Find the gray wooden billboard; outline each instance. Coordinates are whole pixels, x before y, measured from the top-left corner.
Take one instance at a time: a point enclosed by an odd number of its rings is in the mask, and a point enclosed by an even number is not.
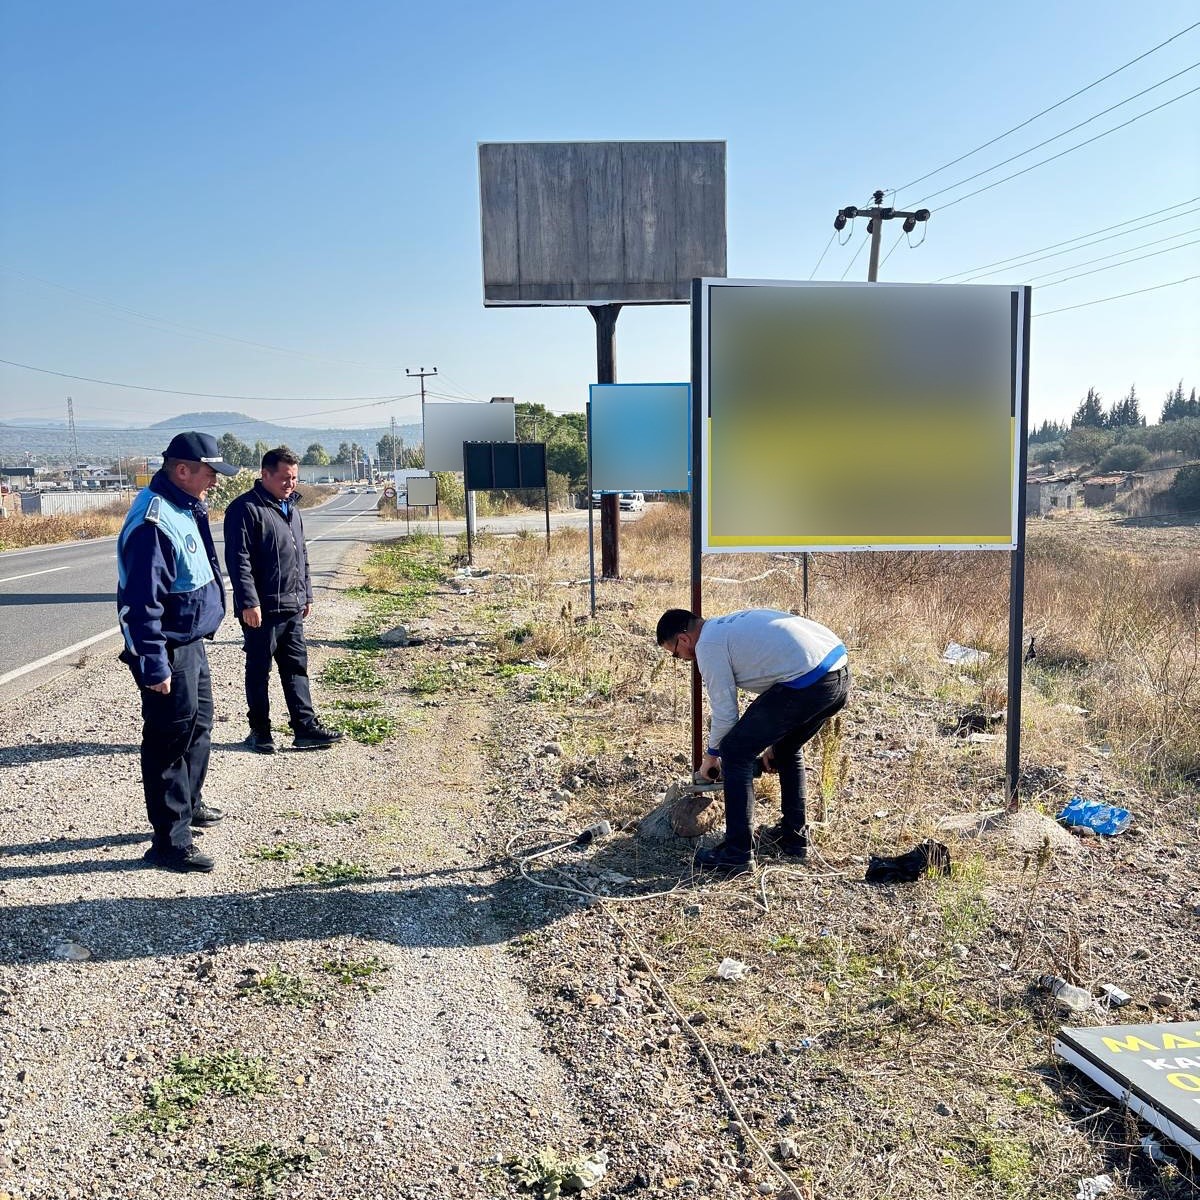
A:
[[[726,273],[726,146],[722,141],[686,142],[637,142],[480,143],[479,149],[485,306],[687,303],[692,277],[723,277]]]

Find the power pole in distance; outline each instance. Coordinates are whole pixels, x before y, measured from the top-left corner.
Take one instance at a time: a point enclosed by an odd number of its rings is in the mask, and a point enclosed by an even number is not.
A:
[[[391,433],[392,467],[394,477],[397,469],[396,432],[396,427],[395,418],[393,414],[390,419]]]
[[[409,377],[416,377],[420,379],[422,420],[425,403],[425,378],[435,376],[439,373],[436,367],[427,372],[422,366],[419,370],[406,369],[406,375]]]
[[[884,221],[892,219],[904,219],[903,230],[910,234],[919,222],[926,222],[930,216],[929,209],[920,209],[913,212],[906,212],[883,206],[884,190],[876,190],[873,194],[874,206],[865,209],[849,206],[839,210],[834,222],[834,229],[840,232],[848,221],[860,216],[869,217],[868,230],[872,238],[867,282],[876,282],[878,278],[880,248]]]

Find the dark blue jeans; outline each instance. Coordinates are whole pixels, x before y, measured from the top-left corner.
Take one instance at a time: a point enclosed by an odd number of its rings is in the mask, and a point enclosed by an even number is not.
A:
[[[756,758],[769,747],[774,747],[774,757],[780,780],[782,819],[785,827],[796,833],[806,825],[806,781],[802,746],[816,734],[825,721],[845,706],[851,682],[848,667],[831,672],[807,688],[795,689],[778,683],[756,698],[721,742],[720,749],[726,816],[726,842],[732,850],[751,851],[754,817],[753,769]]]
[[[248,707],[247,715],[251,731],[270,731],[269,683],[272,661],[277,666],[292,728],[298,732],[312,727],[317,721],[312,702],[302,613],[264,614],[259,628],[252,628],[242,623],[245,655],[245,689]]]
[[[213,705],[209,668],[204,641],[200,640],[170,649],[171,689],[167,695],[141,688],[143,727],[141,751],[142,780],[148,816],[156,845],[183,847],[192,844],[190,822],[193,811],[200,803],[209,760]]]

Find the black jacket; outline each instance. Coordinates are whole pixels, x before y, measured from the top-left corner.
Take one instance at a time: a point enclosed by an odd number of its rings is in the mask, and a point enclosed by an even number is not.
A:
[[[297,503],[299,494],[294,493],[287,503],[287,511],[256,481],[252,490],[236,498],[227,508],[224,520],[224,550],[227,569],[232,586],[234,612],[240,615],[245,608],[260,607],[265,615],[294,614],[312,603],[312,591],[302,521]]]

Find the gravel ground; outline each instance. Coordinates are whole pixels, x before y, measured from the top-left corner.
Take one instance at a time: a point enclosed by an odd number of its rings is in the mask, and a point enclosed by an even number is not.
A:
[[[138,778],[136,694],[122,666],[98,660],[9,707],[0,720],[0,759],[5,779],[0,810],[0,1194],[23,1198],[219,1194],[228,1181],[205,1157],[222,1146],[268,1142],[284,1153],[312,1153],[313,1163],[282,1184],[286,1196],[410,1197],[493,1194],[488,1158],[578,1142],[577,1117],[556,1058],[546,1053],[491,909],[470,819],[483,772],[470,740],[482,716],[463,707],[376,749],[348,742],[324,752],[254,756],[241,747],[240,652],[227,626],[211,653],[218,715],[206,797],[228,809],[228,819],[202,836],[219,865],[211,876],[182,876],[141,867],[147,835]],[[277,1080],[267,1095],[203,1098],[188,1129],[126,1128],[149,1083],[162,1077],[176,1057],[232,1053],[262,1059]],[[315,611],[309,631],[315,643],[335,641],[356,607],[335,597]],[[325,885],[296,877],[305,864],[340,861],[362,866],[364,879]],[[342,984],[321,965],[337,959],[378,962],[367,980],[378,992]],[[263,981],[280,975],[300,981],[302,1003],[270,1004]],[[285,843],[292,861],[259,861],[252,851]],[[315,650],[315,672],[332,646]]]
[[[457,623],[463,599],[447,591],[418,628],[428,644],[419,650],[392,651],[387,696],[401,733],[375,748],[347,741],[328,751],[255,756],[242,746],[241,653],[228,624],[211,652],[217,719],[206,797],[229,815],[201,839],[218,864],[211,876],[183,876],[142,867],[147,835],[139,782],[137,696],[124,668],[109,659],[85,663],[0,715],[0,1199],[276,1194],[293,1197],[493,1197],[519,1194],[506,1162],[542,1151],[609,1166],[589,1195],[756,1195],[761,1181],[733,1151],[721,1103],[622,937],[599,908],[529,887],[499,852],[509,827],[495,821],[495,804],[525,792],[547,796],[560,786],[555,756],[530,753],[509,776],[491,776],[484,755],[497,720],[483,696],[423,700],[404,691],[405,664],[470,654],[471,634]],[[178,1072],[181,1057],[224,1060],[236,1094],[198,1094],[177,1121],[145,1119]],[[309,628],[315,679],[360,609],[337,590],[358,580],[348,571],[314,612]],[[298,874],[321,863],[355,867],[357,878],[324,883]],[[259,1173],[238,1176],[239,1153],[260,1146]],[[361,964],[358,982],[325,969],[330,963]],[[330,691],[317,686],[318,708],[330,704]]]

